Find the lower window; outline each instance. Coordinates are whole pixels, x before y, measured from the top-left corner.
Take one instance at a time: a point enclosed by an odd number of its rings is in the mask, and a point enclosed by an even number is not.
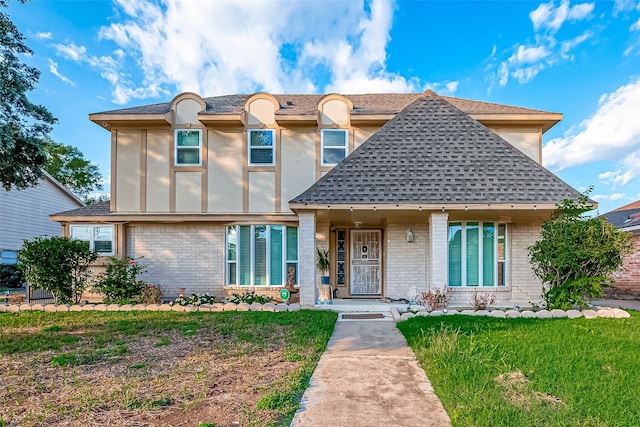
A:
[[[17,261],[18,251],[14,250],[0,250],[0,265],[13,265],[17,264]]]
[[[79,240],[86,242],[89,248],[102,256],[114,255],[114,246],[113,242],[114,238],[113,227],[112,225],[72,225],[70,228],[70,237]]]
[[[298,240],[297,227],[293,227],[278,225],[235,225],[226,227],[226,285],[255,286],[285,286],[290,279],[297,285],[298,247]]]
[[[453,222],[448,225],[448,274],[449,286],[459,287],[464,286],[506,286],[506,224],[490,222]]]

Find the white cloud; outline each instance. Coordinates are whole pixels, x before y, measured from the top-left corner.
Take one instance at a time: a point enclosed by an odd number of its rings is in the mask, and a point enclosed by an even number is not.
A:
[[[589,30],[570,38],[558,39],[557,33],[566,22],[575,22],[590,18],[596,3],[583,3],[571,6],[569,0],[562,0],[557,8],[554,1],[541,4],[529,14],[534,30],[534,42],[517,44],[503,53],[503,57],[508,56],[505,60],[496,59],[500,61],[498,65],[490,68],[495,70],[492,77],[493,83],[502,87],[506,86],[512,77],[520,83],[526,83],[534,79],[540,72],[557,64],[564,60],[573,60],[572,50],[593,36]],[[490,59],[496,57],[495,50]]]
[[[640,30],[640,19],[638,19],[635,23],[630,26],[630,31],[636,31]]]
[[[455,95],[456,92],[459,85],[459,81],[449,81],[451,82],[433,83],[428,83],[424,88],[425,90],[429,89],[435,92],[440,95],[451,96]]]
[[[569,0],[562,0],[559,6],[555,7],[554,1],[547,3],[541,4],[533,11],[529,15],[535,31],[542,29],[546,29],[551,32],[557,32],[566,21],[578,21],[589,17],[594,8],[595,3],[584,3],[573,6],[570,6]]]
[[[50,32],[37,32],[36,34],[36,38],[43,40],[50,40],[52,37],[52,33]]]
[[[622,86],[612,93],[601,96],[597,110],[592,116],[585,120],[575,129],[570,130],[568,134],[560,138],[556,138],[547,142],[543,149],[543,159],[546,166],[558,171],[566,168],[596,161],[617,161],[619,166],[616,170],[603,172],[598,176],[602,181],[616,185],[623,186],[640,175],[640,108],[640,78],[626,85]]]
[[[637,8],[640,10],[640,3],[636,4],[636,0],[615,0],[614,10],[613,11],[613,15],[616,16],[620,12],[628,11]]]
[[[58,64],[52,60],[50,58],[48,61],[49,67],[49,71],[58,78],[65,83],[75,87],[75,83],[69,79],[69,78],[62,74],[58,71]]]
[[[261,90],[272,92],[405,92],[422,90],[427,86],[416,78],[409,78],[386,69],[387,53],[396,2],[385,0],[333,2],[329,8],[325,2],[292,2],[284,0],[273,0],[266,2],[247,2],[192,0],[115,0],[115,6],[119,13],[119,20],[100,30],[99,36],[103,42],[111,42],[116,45],[111,54],[99,57],[89,54],[84,47],[69,43],[55,46],[62,57],[94,67],[111,83],[114,103],[126,103],[135,98],[140,99],[191,90],[204,96],[233,93],[249,93]],[[457,90],[457,82],[441,82],[442,91],[449,94]]]
[[[598,202],[605,201],[615,201],[620,200],[626,197],[626,194],[622,193],[616,193],[612,194],[600,194],[591,196],[591,200],[592,199]]]

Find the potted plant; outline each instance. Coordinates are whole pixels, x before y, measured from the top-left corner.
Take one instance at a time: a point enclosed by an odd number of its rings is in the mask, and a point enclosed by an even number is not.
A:
[[[317,269],[321,272],[322,276],[321,277],[321,284],[326,285],[330,285],[330,279],[328,273],[330,268],[329,257],[329,253],[328,249],[317,248],[316,253],[316,265]]]

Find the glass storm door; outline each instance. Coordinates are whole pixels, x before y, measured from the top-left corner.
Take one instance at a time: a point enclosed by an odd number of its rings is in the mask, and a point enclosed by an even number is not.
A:
[[[381,230],[351,230],[351,279],[350,283],[351,295],[381,295]]]

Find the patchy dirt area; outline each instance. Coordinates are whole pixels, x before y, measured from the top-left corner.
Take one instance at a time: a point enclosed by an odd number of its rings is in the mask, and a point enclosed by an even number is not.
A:
[[[529,381],[520,370],[499,375],[493,380],[503,389],[506,400],[516,406],[529,409],[533,403],[540,404],[564,404],[562,400],[554,396],[533,390],[528,386]]]
[[[232,344],[225,338],[200,329],[188,337],[179,331],[168,331],[157,336],[125,336],[96,349],[96,338],[83,337],[61,352],[48,351],[15,354],[0,356],[0,418],[8,426],[196,426],[200,423],[210,423],[217,426],[254,425],[268,425],[279,421],[277,411],[255,409],[259,399],[269,392],[272,384],[298,368],[299,361],[288,361],[284,349],[284,339],[272,338],[267,349],[249,344]]]

